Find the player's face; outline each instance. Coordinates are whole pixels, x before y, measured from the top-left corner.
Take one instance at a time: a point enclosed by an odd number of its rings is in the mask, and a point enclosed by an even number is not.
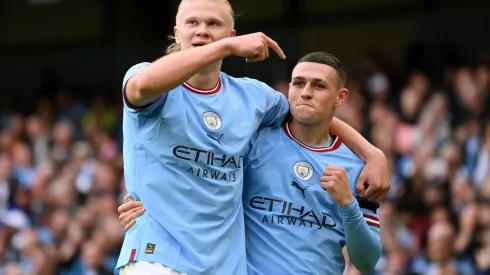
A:
[[[174,31],[177,43],[181,44],[181,49],[184,50],[194,47],[205,45],[227,37],[234,36],[236,32],[232,27],[233,19],[231,15],[230,7],[226,5],[217,3],[213,1],[201,0],[195,1],[182,1],[177,18],[177,24],[174,28]]]
[[[322,123],[332,119],[336,107],[341,106],[347,98],[348,94],[348,90],[344,88],[340,85],[339,78],[336,71],[331,67],[324,64],[309,62],[301,62],[293,69],[292,76],[292,80],[289,87],[289,100],[291,113],[295,121],[305,124],[313,124]]]

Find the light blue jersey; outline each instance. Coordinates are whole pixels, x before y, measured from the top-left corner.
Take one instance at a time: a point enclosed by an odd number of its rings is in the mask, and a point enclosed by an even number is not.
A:
[[[252,142],[245,164],[245,177],[243,198],[245,218],[247,255],[250,275],[286,274],[303,275],[325,275],[342,274],[345,268],[345,261],[341,249],[347,244],[350,256],[358,269],[372,270],[381,255],[381,246],[379,232],[379,221],[376,212],[376,204],[361,200],[355,200],[348,207],[340,208],[330,196],[320,185],[320,177],[327,164],[345,168],[349,178],[352,192],[356,194],[355,184],[365,163],[339,141],[338,137],[332,136],[331,143],[324,147],[315,147],[302,143],[293,137],[287,124],[280,128],[268,128],[261,130]]]
[[[125,179],[128,192],[134,199],[143,201],[146,212],[126,234],[116,270],[131,261],[144,261],[160,263],[177,271],[191,275],[232,275],[247,275],[242,201],[243,177],[243,157],[248,148],[251,137],[260,128],[280,125],[288,111],[288,103],[283,95],[274,91],[264,83],[249,78],[234,78],[222,72],[215,89],[207,91],[196,89],[185,83],[166,93],[157,101],[141,110],[136,110],[125,104],[123,118],[124,143],[123,148]],[[142,63],[132,67],[125,75],[123,86],[134,75],[150,64]]]

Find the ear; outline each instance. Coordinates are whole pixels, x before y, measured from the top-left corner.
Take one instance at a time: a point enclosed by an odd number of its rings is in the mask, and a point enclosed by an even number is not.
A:
[[[234,29],[233,28],[230,34],[230,37],[235,37],[236,35],[236,30]]]
[[[349,93],[348,89],[344,88],[342,88],[339,92],[335,106],[335,107],[339,107],[343,105],[348,98]]]
[[[177,44],[180,44],[180,40],[178,28],[177,26],[174,26],[174,34],[175,40]]]
[[[290,105],[290,100],[289,96],[290,92],[289,92],[291,88],[292,84],[291,83],[291,81],[288,86],[288,92],[287,96],[288,102]]]

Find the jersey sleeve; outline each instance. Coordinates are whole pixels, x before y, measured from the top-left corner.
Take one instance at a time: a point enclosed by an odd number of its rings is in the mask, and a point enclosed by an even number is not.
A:
[[[142,71],[152,63],[147,62],[143,62],[135,65],[130,68],[126,73],[123,80],[122,91],[123,98],[124,104],[124,110],[133,113],[148,113],[158,108],[162,108],[166,100],[168,93],[163,94],[156,100],[148,104],[141,106],[136,106],[130,103],[127,99],[125,89],[126,85],[130,78]]]
[[[359,207],[367,224],[373,229],[379,231],[380,227],[380,223],[378,214],[377,213],[377,209],[379,208],[379,204],[378,203],[369,201],[359,196],[356,196],[356,200],[358,201],[359,205]]]
[[[356,268],[363,273],[371,273],[381,256],[382,245],[381,244],[379,219],[376,212],[377,204],[368,201],[362,198],[357,194],[355,186],[360,174],[360,172],[364,165],[356,165],[353,167],[349,167],[347,171],[352,191],[355,198],[348,206],[340,208],[340,213],[342,217],[344,225],[346,244],[349,256]]]
[[[273,151],[277,145],[277,138],[278,127],[268,127],[256,131],[250,140],[248,149],[244,155],[244,168],[247,169],[255,161],[260,159],[262,161],[268,157],[269,153]]]
[[[264,83],[258,82],[260,86],[261,90],[265,91],[265,95],[266,103],[264,115],[259,127],[259,128],[270,127],[280,127],[287,115],[289,111],[289,104],[285,96],[281,93],[276,91]]]

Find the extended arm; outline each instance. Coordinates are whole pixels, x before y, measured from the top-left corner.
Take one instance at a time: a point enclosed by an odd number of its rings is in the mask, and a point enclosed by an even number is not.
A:
[[[247,57],[248,62],[254,62],[263,60],[269,57],[269,47],[273,49],[281,58],[285,59],[285,55],[276,42],[262,33],[256,33],[235,37],[230,37],[202,46],[193,48],[165,56],[154,62],[143,71],[129,80],[125,89],[127,99],[129,103],[138,106],[144,105],[157,99],[162,94],[176,87],[193,76],[206,66],[222,60],[223,58],[234,54],[243,57]]]
[[[204,67],[218,61],[231,54],[225,40],[222,40],[217,42],[168,55],[161,58],[151,64],[139,73],[128,80],[125,89],[126,97],[129,103],[136,106],[143,106],[155,100],[162,95],[181,84],[199,71]]]

